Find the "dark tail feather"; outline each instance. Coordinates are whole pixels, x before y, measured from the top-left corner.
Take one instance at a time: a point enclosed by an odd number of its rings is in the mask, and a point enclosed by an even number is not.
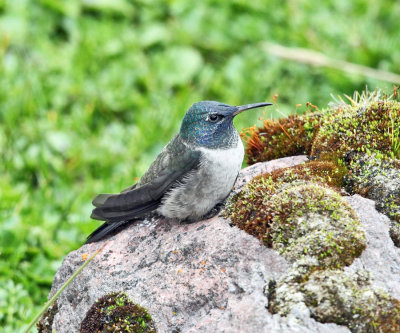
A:
[[[100,240],[106,236],[110,234],[117,229],[134,221],[135,220],[127,220],[123,221],[115,222],[109,223],[111,222],[106,222],[103,224],[89,235],[85,243],[86,244],[99,241]]]
[[[133,218],[143,216],[143,215],[152,211],[158,207],[160,203],[160,199],[156,201],[150,202],[144,205],[136,207],[130,210],[125,210],[121,211],[117,210],[111,210],[106,208],[100,207],[96,207],[92,212],[91,218],[99,220],[109,221],[111,223],[117,223],[121,221],[125,221],[130,220]]]

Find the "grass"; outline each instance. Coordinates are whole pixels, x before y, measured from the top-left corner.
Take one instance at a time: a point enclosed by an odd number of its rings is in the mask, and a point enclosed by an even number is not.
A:
[[[391,122],[390,135],[392,146],[391,157],[399,159],[400,157],[400,130],[399,128],[395,126],[395,119],[392,118],[394,117],[390,117]]]
[[[180,122],[187,108],[195,101],[210,99],[235,104],[269,101],[278,93],[279,109],[267,110],[273,117],[306,110],[306,101],[324,107],[331,99],[330,94],[352,94],[354,90],[379,87],[389,92],[393,87],[390,83],[347,73],[335,69],[321,68],[282,59],[264,50],[265,42],[311,49],[341,60],[392,72],[400,69],[400,41],[398,37],[400,4],[394,1],[340,0],[283,2],[276,0],[233,1],[227,2],[206,0],[201,2],[184,1],[72,0],[8,0],[0,2],[0,231],[0,325],[5,333],[18,331],[28,322],[46,301],[53,277],[63,258],[68,252],[79,247],[98,223],[90,220],[91,200],[97,193],[118,191],[134,182],[145,170],[154,157],[179,128]],[[254,111],[240,116],[236,121],[237,129],[253,125],[261,113]]]

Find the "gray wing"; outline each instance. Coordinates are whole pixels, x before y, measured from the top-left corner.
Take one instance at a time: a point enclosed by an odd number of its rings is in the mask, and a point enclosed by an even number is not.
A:
[[[138,184],[131,187],[118,194],[100,194],[93,200],[93,204],[96,208],[92,212],[91,218],[112,222],[116,222],[125,221],[144,214],[154,210],[160,205],[163,195],[186,175],[190,171],[198,167],[200,160],[201,152],[189,149],[181,140],[178,135],[167,145],[140,180]]]

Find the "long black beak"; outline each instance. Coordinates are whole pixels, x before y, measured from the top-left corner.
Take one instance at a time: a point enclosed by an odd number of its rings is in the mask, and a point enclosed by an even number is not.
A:
[[[272,105],[272,103],[252,103],[254,104],[249,104],[235,107],[238,109],[231,115],[235,116],[240,113],[242,112],[250,109],[257,108],[261,107],[268,106]]]

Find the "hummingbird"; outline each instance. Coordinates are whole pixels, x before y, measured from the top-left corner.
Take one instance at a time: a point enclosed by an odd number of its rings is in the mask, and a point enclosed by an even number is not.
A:
[[[256,108],[272,105],[272,103],[257,103],[238,106],[233,106],[214,101],[202,101],[194,104],[189,108],[184,117],[179,132],[164,148],[137,183],[127,188],[118,194],[98,194],[92,202],[95,207],[92,212],[91,218],[106,222],[88,236],[86,243],[96,242],[122,226],[134,221],[151,212],[155,212],[167,218],[183,221],[193,222],[202,218],[218,204],[224,201],[232,189],[242,165],[244,154],[244,148],[239,135],[233,124],[234,117],[244,111]]]

